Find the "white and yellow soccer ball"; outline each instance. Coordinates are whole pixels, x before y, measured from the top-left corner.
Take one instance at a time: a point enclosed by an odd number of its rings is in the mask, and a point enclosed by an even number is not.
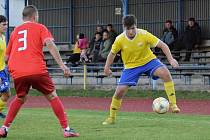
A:
[[[152,107],[153,111],[157,113],[162,114],[166,113],[169,109],[169,104],[168,100],[162,97],[160,97],[156,98],[153,102]]]

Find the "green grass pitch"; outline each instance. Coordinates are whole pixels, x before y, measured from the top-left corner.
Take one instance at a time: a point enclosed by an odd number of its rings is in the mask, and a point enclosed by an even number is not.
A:
[[[169,113],[161,115],[154,113],[119,112],[116,124],[114,125],[104,126],[101,124],[107,115],[107,112],[101,111],[74,110],[67,110],[69,121],[70,119],[71,126],[82,135],[78,138],[72,138],[79,140],[179,140],[210,140],[210,136],[209,132],[210,128],[210,116],[192,115],[173,114]],[[23,108],[19,113],[17,117],[12,125],[8,135],[8,140],[60,140],[64,139],[62,134],[61,129],[51,109],[29,109]],[[0,120],[1,125],[4,120]]]

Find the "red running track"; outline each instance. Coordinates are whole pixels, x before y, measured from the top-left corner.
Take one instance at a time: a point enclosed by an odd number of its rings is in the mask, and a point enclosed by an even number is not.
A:
[[[111,98],[105,98],[85,97],[60,97],[66,109],[71,109],[92,110],[102,110],[106,111],[109,109],[110,101],[111,103]],[[178,104],[181,110],[181,113],[186,114],[193,114],[210,115],[210,100],[190,100],[180,99],[179,101],[178,99]],[[152,108],[151,107],[152,103],[152,99],[131,98],[127,98],[125,99],[124,99],[122,104],[121,111],[132,112],[152,112]],[[28,108],[45,108],[50,107],[48,102],[44,97],[40,96],[29,96],[27,101],[24,105],[23,107]],[[10,99],[9,103],[12,100]]]

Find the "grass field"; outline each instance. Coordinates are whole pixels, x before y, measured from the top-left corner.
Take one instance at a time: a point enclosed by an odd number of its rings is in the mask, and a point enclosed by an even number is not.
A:
[[[179,140],[210,140],[209,134],[210,126],[210,116],[197,116],[168,114],[161,115],[154,113],[134,113],[120,112],[116,125],[104,126],[100,124],[105,118],[108,112],[97,111],[71,110],[67,111],[72,127],[76,130],[81,133],[81,137],[72,139],[85,140]],[[64,139],[62,135],[60,127],[53,113],[50,109],[40,109],[22,109],[18,115],[11,128],[8,135],[8,140],[57,140]],[[3,120],[0,120],[1,125]]]
[[[82,135],[78,138],[74,138],[72,139],[85,140],[179,140],[210,140],[210,136],[209,132],[210,128],[210,116],[192,115],[173,114],[169,113],[161,115],[154,113],[126,112],[119,112],[119,113],[116,125],[104,126],[100,123],[106,118],[108,112],[100,111],[74,110],[67,110],[68,115],[71,122],[71,126]],[[18,115],[10,129],[8,136],[8,140],[59,140],[64,139],[58,122],[50,109],[42,109],[38,108],[34,109],[29,109],[23,108]],[[111,97],[115,91],[89,90],[85,91],[81,90],[58,90],[58,95],[61,96],[104,97]],[[133,89],[128,91],[127,97],[149,98],[153,98],[161,96],[165,96],[164,91],[155,91],[133,90]],[[204,92],[177,91],[177,99],[210,99],[210,93]],[[35,96],[41,95],[41,94],[31,89],[30,95]],[[0,119],[0,124],[4,123]],[[13,95],[15,90],[12,90]]]

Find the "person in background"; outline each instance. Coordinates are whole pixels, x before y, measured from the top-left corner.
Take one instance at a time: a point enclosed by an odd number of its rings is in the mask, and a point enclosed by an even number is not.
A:
[[[83,33],[80,33],[79,35],[78,44],[78,48],[82,49],[81,50],[80,61],[83,62],[89,62],[89,60],[86,54],[88,46],[89,45],[88,40]]]
[[[71,54],[66,62],[68,64],[70,61],[73,65],[71,66],[75,66],[79,65],[80,58],[81,52],[80,48],[78,47],[79,33],[76,37],[77,39],[74,46],[73,53]]]
[[[112,43],[112,42],[109,36],[109,33],[106,29],[103,33],[103,41],[102,41],[100,49],[101,49],[99,52],[99,59],[98,57],[99,62],[105,62],[108,55],[111,49]]]
[[[165,29],[163,31],[163,37],[162,35],[161,40],[169,46],[170,50],[173,50],[175,41],[176,41],[178,37],[178,33],[175,27],[172,25],[172,21],[170,20],[166,20],[165,23]]]
[[[96,38],[96,34],[95,36],[96,33],[100,33],[101,35],[102,36],[104,29],[102,25],[98,25],[97,24],[96,29],[94,33],[94,37],[91,38],[89,45],[90,47],[93,46]]]
[[[113,28],[113,25],[111,24],[107,24],[107,28],[106,28],[109,34],[109,38],[110,38],[112,45],[114,43],[116,36],[117,38],[117,33],[116,32]]]
[[[179,51],[183,49],[187,49],[185,50],[187,51],[185,56],[184,61],[190,61],[191,55],[192,50],[196,47],[195,46],[200,44],[201,42],[201,29],[199,25],[195,20],[195,18],[189,18],[187,22],[187,27],[186,25],[184,33],[180,36],[180,37],[175,45],[174,51]],[[176,56],[178,56],[181,54],[177,53],[176,52]]]
[[[100,32],[96,32],[95,34],[95,38],[93,43],[91,45],[90,43],[89,50],[88,49],[87,54],[89,58],[89,60],[90,58],[92,62],[98,62],[98,56],[101,49],[102,38],[102,34]]]
[[[199,25],[195,20],[195,18],[189,18],[188,20],[188,24],[185,29],[182,40],[183,40],[183,45],[184,43],[185,48],[188,52],[186,54],[184,61],[189,61],[191,56],[191,52],[195,47],[196,44],[200,44],[201,42],[201,29]]]
[[[96,32],[98,32],[102,34],[104,30],[103,26],[101,25],[97,25],[95,33]]]
[[[7,116],[2,112],[6,105],[6,101],[7,102],[9,98],[11,93],[10,92],[10,85],[9,76],[5,62],[6,43],[5,37],[4,34],[5,33],[7,28],[8,22],[5,16],[1,15],[0,16],[0,118],[4,118]]]

